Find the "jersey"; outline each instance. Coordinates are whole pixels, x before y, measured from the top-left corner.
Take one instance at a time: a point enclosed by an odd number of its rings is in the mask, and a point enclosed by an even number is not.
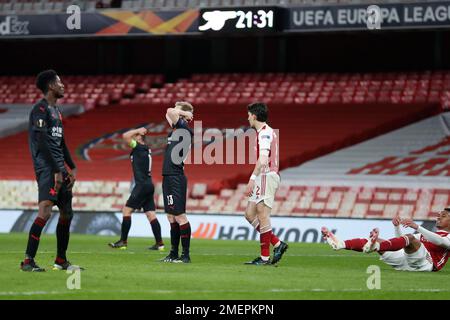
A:
[[[261,150],[269,150],[269,162],[265,172],[263,173],[273,172],[278,173],[279,169],[279,144],[278,137],[275,131],[269,126],[266,123],[257,133],[257,139],[255,149],[257,158],[258,160],[261,154]]]
[[[136,184],[142,184],[151,183],[151,164],[152,166],[151,152],[148,146],[143,144],[137,143],[135,147],[132,150],[130,154],[130,158],[132,165],[133,172],[134,178]]]
[[[189,127],[187,122],[180,117],[176,124],[173,124],[173,129],[168,136],[168,140],[164,155],[163,170],[162,172],[163,176],[168,175],[184,175],[184,162],[190,149],[193,139],[193,130]],[[174,137],[174,133],[178,130],[185,130],[181,132]],[[184,141],[187,137],[190,137],[185,141]]]
[[[49,106],[47,100],[42,99],[33,106],[30,113],[28,130],[29,136],[29,146],[35,171],[47,168],[51,168],[49,161],[39,149],[38,136],[38,132],[45,134],[50,152],[54,159],[58,167],[61,171],[65,171],[64,164],[64,153],[63,149],[64,133],[62,119],[62,115],[59,109],[55,106]]]
[[[449,250],[445,248],[436,245],[426,239],[425,239],[423,235],[421,235],[420,240],[431,255],[435,269],[435,271],[438,271],[444,267],[447,262],[449,257],[448,256]],[[450,239],[450,235],[447,231],[440,230],[435,233],[443,237],[449,237]]]

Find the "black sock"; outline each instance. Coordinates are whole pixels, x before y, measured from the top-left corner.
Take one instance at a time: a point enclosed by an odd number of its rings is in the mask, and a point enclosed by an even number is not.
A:
[[[177,255],[178,255],[178,251],[180,239],[180,227],[178,223],[176,222],[170,224],[171,226],[170,234],[171,236],[171,252]]]
[[[181,241],[183,250],[183,254],[189,255],[190,242],[191,234],[191,229],[190,224],[189,222],[185,224],[180,226]]]
[[[121,240],[126,242],[128,237],[129,231],[131,227],[131,216],[124,216],[123,218],[121,230]]]
[[[56,230],[57,244],[57,260],[62,261],[63,261],[67,260],[66,255],[66,253],[68,246],[70,235],[70,231],[71,219],[64,218],[60,217],[57,226]]]
[[[37,217],[34,222],[30,229],[29,234],[28,242],[26,250],[26,259],[33,259],[36,255],[38,249],[40,237],[43,229],[47,221],[41,218]]]
[[[154,235],[157,245],[163,245],[163,243],[161,235],[161,227],[157,218],[153,219],[150,223],[151,225],[152,231]]]

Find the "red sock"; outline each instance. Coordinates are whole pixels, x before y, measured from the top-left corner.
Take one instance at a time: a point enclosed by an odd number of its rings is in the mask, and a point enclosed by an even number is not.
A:
[[[271,231],[270,231],[260,234],[261,255],[262,256],[266,257],[270,256],[270,245],[271,235]]]
[[[345,244],[346,248],[344,249],[350,250],[362,252],[363,245],[364,246],[367,242],[369,240],[365,239],[362,239],[358,238],[356,239],[344,240]]]
[[[65,262],[67,260],[59,257],[56,257],[55,262],[59,264],[61,264]]]
[[[270,231],[271,233],[270,244],[271,242],[272,246],[276,245],[280,240],[279,239],[272,231]],[[260,229],[259,225],[255,228],[258,233],[260,232]]]
[[[399,238],[394,238],[381,242],[379,251],[396,251],[401,249],[409,245],[409,241],[410,240],[405,237],[397,237]]]
[[[274,246],[280,241],[278,237],[271,231],[270,230],[271,236],[271,237],[270,241],[272,245],[273,246]]]

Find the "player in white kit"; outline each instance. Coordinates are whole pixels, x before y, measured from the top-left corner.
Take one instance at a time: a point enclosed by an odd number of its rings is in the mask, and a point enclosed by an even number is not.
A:
[[[280,260],[289,246],[284,242],[279,240],[272,231],[270,219],[271,210],[273,206],[275,195],[280,183],[280,177],[278,173],[279,167],[279,141],[276,132],[266,123],[268,116],[268,109],[266,105],[262,103],[253,103],[247,107],[248,111],[248,119],[250,126],[257,131],[256,151],[257,161],[255,168],[251,176],[246,189],[246,195],[250,198],[245,213],[246,220],[260,233],[261,255],[252,261],[245,264],[260,265],[276,264]],[[271,243],[274,248],[272,262],[270,259],[270,247]]]

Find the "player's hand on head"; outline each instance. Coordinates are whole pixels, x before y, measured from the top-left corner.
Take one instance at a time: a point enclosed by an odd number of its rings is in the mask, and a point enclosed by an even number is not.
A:
[[[146,135],[147,133],[147,129],[143,127],[139,129],[139,134],[142,135]]]
[[[187,120],[185,121],[189,121],[193,120],[193,114],[189,111],[185,111],[184,118]]]

